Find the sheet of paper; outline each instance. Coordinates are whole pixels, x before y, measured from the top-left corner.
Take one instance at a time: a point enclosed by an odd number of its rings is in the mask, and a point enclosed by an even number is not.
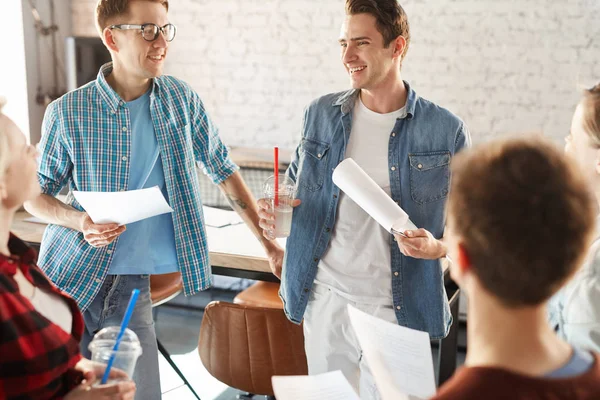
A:
[[[335,169],[332,177],[333,181],[340,189],[389,232],[391,233],[392,229],[402,232],[409,229],[418,229],[410,220],[406,212],[390,197],[367,174],[353,159],[349,158],[341,162]]]
[[[404,398],[413,399],[427,399],[433,396],[436,392],[433,362],[429,337],[428,333],[404,327],[376,318],[348,305],[348,309],[351,322],[364,356],[373,376],[378,389],[383,400],[392,400]]]
[[[360,399],[340,370],[317,375],[307,376],[272,376],[272,383],[275,396],[278,400],[358,400]]]
[[[89,215],[93,222],[97,224],[116,223],[120,225],[126,225],[147,218],[166,213],[174,212],[168,204],[159,188],[156,186],[149,188],[136,190],[117,192],[93,192],[73,191],[75,198]]]
[[[236,211],[223,210],[218,208],[204,206],[203,211],[205,224],[208,226],[219,228],[227,226],[239,224],[243,223],[242,219]]]

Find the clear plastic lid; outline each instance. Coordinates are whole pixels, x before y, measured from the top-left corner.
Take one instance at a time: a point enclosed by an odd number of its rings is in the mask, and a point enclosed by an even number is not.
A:
[[[277,192],[279,195],[286,196],[293,198],[295,194],[296,188],[295,182],[287,176],[281,173],[279,176],[278,188]],[[265,195],[269,197],[273,195],[276,191],[275,184],[275,178],[272,174],[265,182],[263,186],[263,191]]]
[[[96,333],[93,339],[90,343],[88,347],[91,352],[110,350],[113,348],[121,328],[117,326],[111,326],[103,329]],[[138,336],[131,330],[127,327],[120,342],[118,352],[135,352],[141,354],[142,351],[140,342]]]

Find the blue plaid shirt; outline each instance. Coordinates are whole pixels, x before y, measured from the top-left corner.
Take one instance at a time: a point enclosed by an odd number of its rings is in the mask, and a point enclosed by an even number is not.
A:
[[[228,151],[219,138],[217,130],[210,120],[198,95],[185,83],[173,77],[163,76],[154,79],[150,96],[151,116],[161,153],[166,185],[172,208],[178,264],[182,274],[185,295],[190,295],[207,288],[211,285],[210,265],[196,167],[198,162],[202,165],[205,173],[218,185],[238,169],[228,157]],[[67,203],[79,210],[83,210],[72,195],[72,190],[110,192],[126,190],[130,174],[131,120],[126,104],[108,84],[105,78],[112,70],[112,64],[108,63],[101,68],[96,80],[91,82],[51,103],[46,110],[42,129],[41,158],[38,174],[43,193],[54,196],[67,184],[69,189]],[[104,248],[94,248],[85,241],[81,232],[56,225],[49,225],[43,236],[38,263],[53,282],[77,301],[81,309],[85,310],[96,296],[108,272],[117,240]]]

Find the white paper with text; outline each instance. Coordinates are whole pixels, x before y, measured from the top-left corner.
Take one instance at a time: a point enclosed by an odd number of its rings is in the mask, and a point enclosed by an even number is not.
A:
[[[305,376],[272,376],[272,383],[275,396],[278,400],[358,400],[360,399],[340,370],[317,375]]]
[[[427,399],[435,395],[436,389],[432,356],[429,337],[428,333],[404,327],[376,318],[348,305],[350,321],[381,396],[382,400],[393,400],[405,398],[412,399]]]

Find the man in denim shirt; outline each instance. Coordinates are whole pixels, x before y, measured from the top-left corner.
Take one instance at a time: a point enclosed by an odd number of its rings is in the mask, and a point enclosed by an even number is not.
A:
[[[444,204],[449,188],[449,161],[454,154],[470,143],[469,135],[463,122],[448,111],[419,97],[401,77],[401,64],[410,40],[408,21],[403,9],[395,0],[347,0],[345,20],[340,39],[342,61],[354,89],[345,92],[326,95],[316,100],[305,110],[301,142],[287,173],[297,184],[297,200],[283,266],[280,294],[284,302],[286,315],[297,324],[304,319],[305,345],[310,374],[341,369],[363,398],[377,398],[377,393],[367,368],[361,361],[361,351],[348,320],[346,305],[351,304],[373,315],[406,326],[428,332],[432,338],[444,338],[452,322],[444,288],[440,260],[447,252],[441,240],[444,228]],[[343,159],[352,157],[407,213],[420,229],[407,233],[407,238],[391,236],[332,183],[332,171]],[[261,225],[266,232],[274,226],[267,202],[261,201]]]

